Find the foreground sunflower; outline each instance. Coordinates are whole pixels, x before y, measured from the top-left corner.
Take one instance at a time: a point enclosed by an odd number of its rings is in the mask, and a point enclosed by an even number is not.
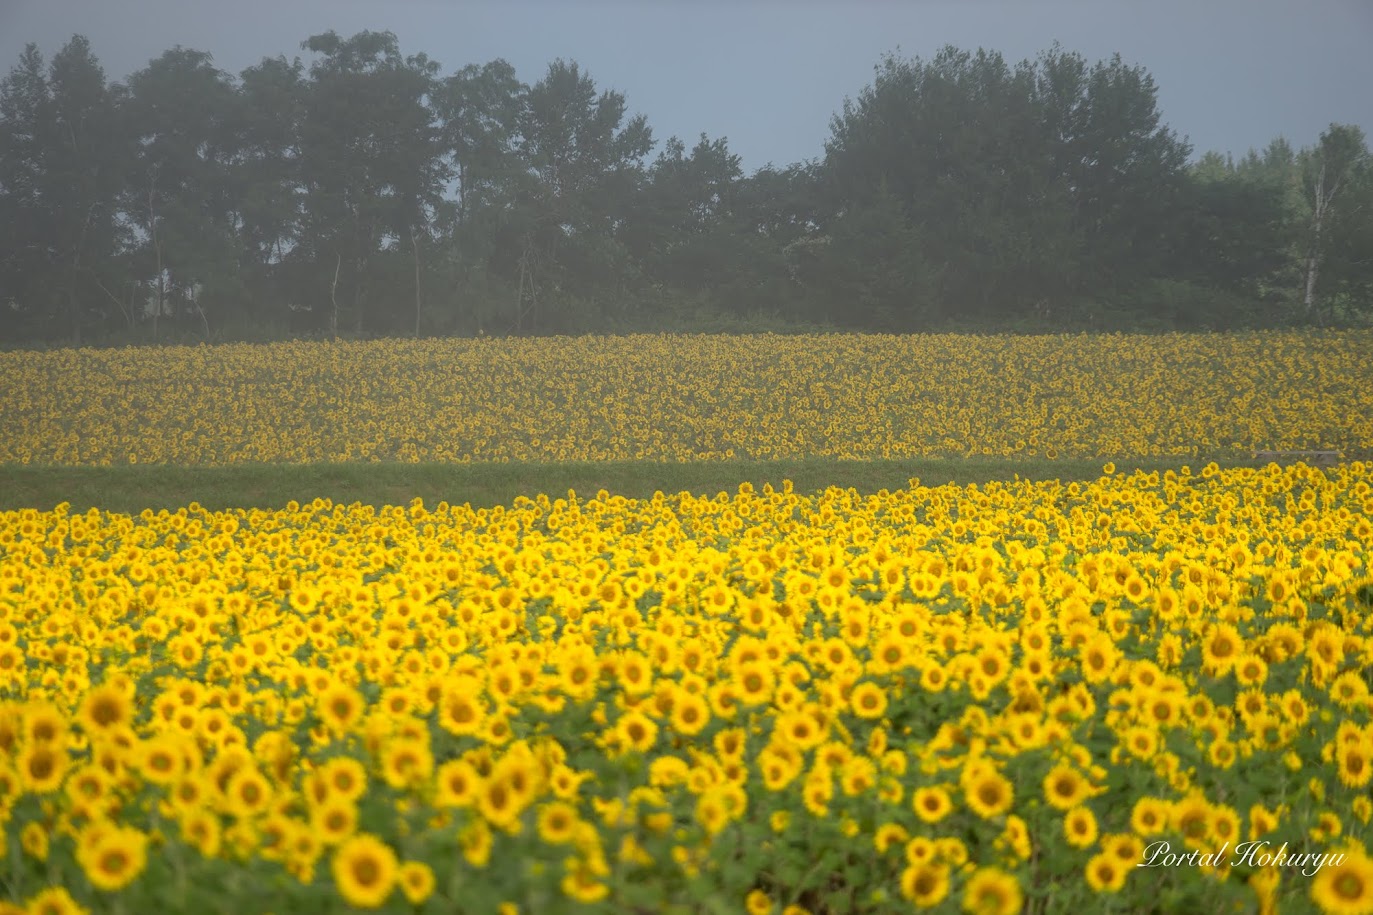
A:
[[[1373,911],[1373,861],[1363,850],[1345,849],[1343,860],[1337,864],[1328,864],[1322,867],[1311,882],[1310,897],[1326,915],[1370,915]]]
[[[391,848],[371,834],[359,834],[345,841],[335,853],[332,864],[332,873],[340,896],[351,905],[361,908],[378,908],[386,902],[396,884],[400,863]]]

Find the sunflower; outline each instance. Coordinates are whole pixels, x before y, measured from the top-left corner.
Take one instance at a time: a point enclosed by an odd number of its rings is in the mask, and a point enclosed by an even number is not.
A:
[[[741,662],[735,670],[733,680],[735,687],[735,699],[739,705],[756,706],[766,704],[771,698],[776,685],[776,679],[769,665],[762,661]]]
[[[184,774],[187,761],[180,741],[170,736],[164,736],[151,739],[141,744],[137,752],[138,767],[145,780],[152,784],[164,786],[174,783]]]
[[[938,849],[935,841],[925,836],[917,836],[908,840],[905,847],[905,856],[908,863],[912,866],[916,866],[934,861],[938,855]]]
[[[700,695],[679,690],[675,696],[670,718],[672,728],[676,733],[688,736],[694,736],[704,729],[710,719],[710,711],[708,703]]]
[[[1117,892],[1123,887],[1131,866],[1121,861],[1117,856],[1106,853],[1099,853],[1090,858],[1085,869],[1085,878],[1089,887],[1096,892]]]
[[[1063,826],[1066,839],[1071,846],[1078,848],[1087,848],[1096,841],[1098,834],[1098,827],[1096,819],[1091,810],[1084,806],[1076,806],[1068,811],[1065,817]]]
[[[78,842],[77,857],[89,881],[98,889],[111,892],[124,888],[137,878],[146,866],[148,836],[135,829],[127,827],[104,826],[88,836],[82,836]]]
[[[420,906],[433,894],[436,884],[436,878],[430,866],[424,862],[409,861],[401,865],[398,874],[398,881],[405,897],[413,905]]]
[[[367,792],[367,777],[366,770],[361,762],[349,757],[335,757],[322,765],[318,771],[322,784],[330,794],[334,794],[350,801],[355,801]]]
[[[833,796],[833,788],[832,775],[828,768],[823,766],[816,766],[811,769],[804,782],[802,792],[803,802],[809,812],[815,817],[822,818],[829,814],[828,806]]]
[[[476,805],[483,817],[492,825],[503,829],[512,830],[516,829],[519,816],[523,812],[525,800],[521,793],[513,788],[508,778],[494,777],[484,783],[476,800]]]
[[[1010,809],[1014,799],[1014,789],[1012,783],[999,773],[989,764],[982,764],[973,768],[971,772],[965,771],[962,787],[967,805],[976,814],[986,819],[1001,815]]]
[[[879,854],[884,854],[893,846],[905,843],[910,838],[907,830],[898,823],[884,823],[877,828],[873,835],[874,846]]]
[[[1120,654],[1109,636],[1103,633],[1094,637],[1079,649],[1079,664],[1084,679],[1091,684],[1102,684],[1113,674]]]
[[[773,910],[773,901],[765,891],[754,889],[749,892],[745,899],[745,911],[750,915],[769,915]]]
[[[221,846],[222,830],[219,819],[213,812],[200,808],[187,810],[180,816],[179,827],[184,841],[199,851],[201,855],[207,858],[213,858],[218,855]]]
[[[1207,672],[1214,676],[1222,676],[1230,671],[1242,652],[1243,640],[1236,628],[1228,623],[1220,623],[1212,626],[1202,645],[1203,665]]]
[[[483,778],[467,760],[450,760],[439,767],[436,777],[437,790],[436,803],[443,807],[463,807],[470,806],[479,794]]]
[[[1058,763],[1043,780],[1043,789],[1047,802],[1057,809],[1066,811],[1078,805],[1092,794],[1091,784],[1068,763]]]
[[[1236,681],[1240,687],[1245,688],[1257,687],[1263,684],[1268,676],[1268,664],[1256,654],[1246,653],[1240,656],[1236,662],[1233,670]]]
[[[932,908],[947,898],[950,890],[950,876],[948,866],[941,863],[928,862],[916,865],[912,865],[904,869],[900,877],[901,894],[919,908]]]
[[[550,844],[565,844],[572,841],[576,833],[576,829],[580,821],[575,808],[565,801],[553,801],[543,806],[539,812],[537,822],[538,833],[541,840]]]
[[[468,864],[475,868],[484,868],[489,863],[493,845],[493,834],[485,821],[479,819],[470,822],[458,835],[459,845]]]
[[[915,791],[912,801],[912,806],[914,811],[920,819],[928,823],[937,823],[951,811],[953,805],[948,793],[943,787],[921,787]]]
[[[920,680],[921,687],[928,692],[941,692],[948,686],[948,672],[940,665],[931,663],[922,670]]]
[[[737,727],[730,727],[717,732],[712,741],[712,745],[717,755],[724,759],[741,759],[745,754],[748,737],[748,733],[745,729]]]
[[[839,774],[840,785],[845,795],[852,797],[860,795],[874,787],[877,781],[877,768],[875,763],[869,758],[865,756],[854,756],[841,767]]]
[[[60,745],[65,744],[68,736],[68,724],[66,718],[56,707],[47,701],[34,700],[24,704],[22,712],[22,732],[30,743],[50,743]],[[12,739],[0,738],[0,750],[10,750]],[[0,731],[8,731],[4,724],[0,724]]]
[[[1373,753],[1367,741],[1340,743],[1335,752],[1335,757],[1338,768],[1338,776],[1342,784],[1349,788],[1361,788],[1367,785],[1373,776]]]
[[[712,788],[703,793],[697,800],[695,811],[695,818],[710,836],[715,836],[727,825],[730,819],[730,812],[724,796],[720,789]]]
[[[1373,912],[1373,861],[1360,849],[1346,849],[1339,863],[1330,862],[1321,867],[1311,883],[1309,892],[1312,900],[1328,915],[1368,915]]]
[[[83,700],[77,714],[77,721],[88,734],[96,734],[131,725],[133,720],[133,704],[131,698],[120,685],[113,683],[106,683],[89,691]]]
[[[1170,813],[1170,826],[1183,837],[1184,842],[1189,848],[1198,849],[1202,848],[1208,833],[1212,813],[1210,804],[1199,794],[1194,793],[1173,804]]]
[[[354,689],[342,683],[333,683],[319,694],[317,705],[317,713],[322,723],[336,736],[340,736],[348,732],[360,719],[365,708],[365,702],[362,696]]]
[[[229,812],[240,818],[247,818],[262,813],[270,804],[273,794],[271,786],[267,779],[252,765],[237,770],[230,778],[224,792]]]
[[[40,822],[30,822],[20,832],[20,845],[24,852],[39,861],[46,861],[49,853],[49,834],[47,830]]]
[[[621,716],[616,724],[615,731],[621,747],[627,751],[631,750],[641,753],[646,753],[656,744],[658,733],[658,727],[656,723],[641,712],[631,711]]]
[[[1126,866],[1132,867],[1141,862],[1145,850],[1145,846],[1142,840],[1133,834],[1119,833],[1105,835],[1101,840],[1101,846],[1103,853],[1113,855]]]
[[[411,788],[424,783],[433,773],[434,762],[432,754],[426,743],[420,740],[403,738],[390,741],[382,750],[380,761],[383,779],[392,787],[398,789]]]
[[[565,876],[561,882],[561,889],[567,897],[577,902],[594,903],[603,900],[609,893],[609,887],[601,881],[589,863],[579,858],[570,858],[567,863]]]
[[[451,687],[443,692],[439,705],[439,723],[446,731],[456,736],[469,736],[478,734],[486,724],[487,714],[486,706],[471,687]]]
[[[41,891],[30,899],[26,907],[15,910],[30,915],[88,915],[89,911],[77,902],[65,888],[53,887]]]
[[[567,696],[574,699],[587,699],[594,695],[598,687],[597,660],[595,653],[588,649],[567,652],[559,661],[558,680],[559,689]]]
[[[1131,827],[1138,835],[1145,836],[1155,835],[1163,831],[1167,826],[1169,820],[1170,806],[1168,802],[1157,798],[1149,797],[1142,797],[1137,800],[1133,807],[1131,817]]]
[[[332,869],[339,892],[346,902],[360,908],[378,908],[386,901],[396,883],[399,869],[396,855],[389,846],[370,834],[360,834],[350,839],[335,852]]]
[[[781,791],[799,775],[803,765],[802,757],[792,748],[780,749],[775,745],[770,745],[761,751],[754,765],[761,774],[766,788],[770,791]]]
[[[354,803],[343,797],[331,797],[322,804],[314,808],[310,814],[310,826],[324,844],[333,846],[339,844],[356,832],[358,821],[358,811]]]
[[[982,867],[974,873],[965,886],[963,898],[963,910],[976,915],[1018,915],[1024,904],[1023,893],[1016,878],[1012,875],[994,867]]]
[[[69,765],[69,759],[64,748],[48,743],[31,743],[24,747],[17,760],[19,783],[25,791],[36,794],[55,792],[61,785]]]
[[[1217,804],[1212,806],[1211,814],[1208,824],[1208,833],[1213,847],[1222,848],[1228,843],[1236,842],[1240,835],[1240,818],[1236,811],[1224,804]]]
[[[875,684],[869,681],[860,684],[854,688],[850,697],[850,705],[855,715],[864,719],[879,719],[885,714],[887,706],[887,697],[885,691]]]

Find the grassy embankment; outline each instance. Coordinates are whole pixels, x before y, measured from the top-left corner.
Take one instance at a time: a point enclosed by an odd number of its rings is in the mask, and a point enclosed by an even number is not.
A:
[[[233,508],[280,508],[293,499],[303,503],[322,496],[339,504],[404,505],[418,497],[431,507],[441,501],[478,507],[508,504],[517,497],[543,493],[562,497],[570,489],[587,498],[602,490],[628,497],[649,498],[656,491],[708,495],[736,491],[741,482],[779,487],[787,479],[801,492],[836,486],[867,492],[905,488],[914,477],[926,485],[981,483],[1025,479],[1090,480],[1100,476],[1105,459],[930,459],[847,461],[824,459],[679,463],[627,462],[540,464],[508,463],[438,464],[245,464],[203,467],[159,465],[88,467],[0,465],[0,510],[31,508],[48,510],[65,500],[75,512],[95,508],[121,512],[170,509],[196,502],[211,511]],[[1247,456],[1115,460],[1116,472],[1177,470],[1188,465],[1196,473],[1212,458],[1223,467],[1254,466],[1261,463]]]

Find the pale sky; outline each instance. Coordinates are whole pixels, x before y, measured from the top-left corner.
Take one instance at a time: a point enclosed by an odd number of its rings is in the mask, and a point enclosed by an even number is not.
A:
[[[299,44],[311,35],[332,29],[346,36],[364,29],[393,31],[406,55],[422,51],[441,63],[445,73],[503,56],[525,83],[534,83],[555,57],[578,61],[600,87],[624,92],[630,111],[646,114],[658,145],[675,133],[691,145],[700,132],[726,137],[748,171],[822,156],[831,116],[873,80],[873,68],[885,52],[930,58],[942,45],[1000,50],[1012,63],[1035,55],[1056,41],[1095,62],[1119,51],[1126,62],[1143,65],[1156,78],[1164,121],[1194,144],[1194,156],[1211,149],[1241,155],[1283,133],[1297,146],[1311,144],[1331,121],[1359,124],[1373,139],[1373,0],[847,0],[696,0],[388,0],[0,0],[0,71],[9,72],[27,42],[36,42],[47,59],[74,33],[86,34],[110,78],[120,80],[175,44],[210,52],[217,66],[234,74],[268,56],[309,57]]]

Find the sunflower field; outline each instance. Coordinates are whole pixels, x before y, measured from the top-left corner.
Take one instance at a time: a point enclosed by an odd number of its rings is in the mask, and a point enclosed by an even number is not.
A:
[[[0,464],[70,465],[409,462],[719,461],[732,459],[974,457],[1136,459],[1171,455],[1199,460],[1266,449],[1321,449],[1368,458],[1373,437],[1373,330],[1233,334],[992,336],[918,335],[708,336],[704,335],[291,343],[0,353]]]
[[[0,912],[544,913],[1231,912],[1372,912],[1373,612],[1373,464],[1339,465],[1120,474],[1110,464],[1090,483],[1028,482],[800,494],[787,485],[702,497],[536,496],[493,508],[294,503],[279,511],[73,512],[68,507],[0,513],[0,877]],[[1337,417],[1296,399],[1243,411],[1254,429],[1293,411],[1293,436],[1329,441]],[[144,369],[89,353],[22,357],[30,373],[53,361],[106,358],[112,374],[74,380],[90,410]],[[239,457],[223,434],[139,444],[148,460]],[[76,412],[71,429],[105,427],[87,457],[112,459],[130,447],[120,417]],[[1182,409],[1130,431],[1164,448],[1185,424],[1215,419]],[[49,436],[0,438],[10,460],[25,446],[48,458],[70,445],[53,421]],[[272,351],[301,372],[329,370],[324,347]],[[242,376],[220,375],[195,386],[163,377],[185,406]],[[859,441],[842,406],[872,392],[836,394],[830,439]],[[1066,431],[1034,417],[995,434],[1041,434],[1041,447]],[[332,443],[299,435],[283,457],[331,453]],[[509,364],[476,386],[506,374],[531,393],[546,385]],[[897,363],[869,379],[920,377]],[[1366,416],[1337,427],[1367,441]],[[746,432],[781,442],[783,422]],[[1110,431],[1080,448],[1111,446]]]

